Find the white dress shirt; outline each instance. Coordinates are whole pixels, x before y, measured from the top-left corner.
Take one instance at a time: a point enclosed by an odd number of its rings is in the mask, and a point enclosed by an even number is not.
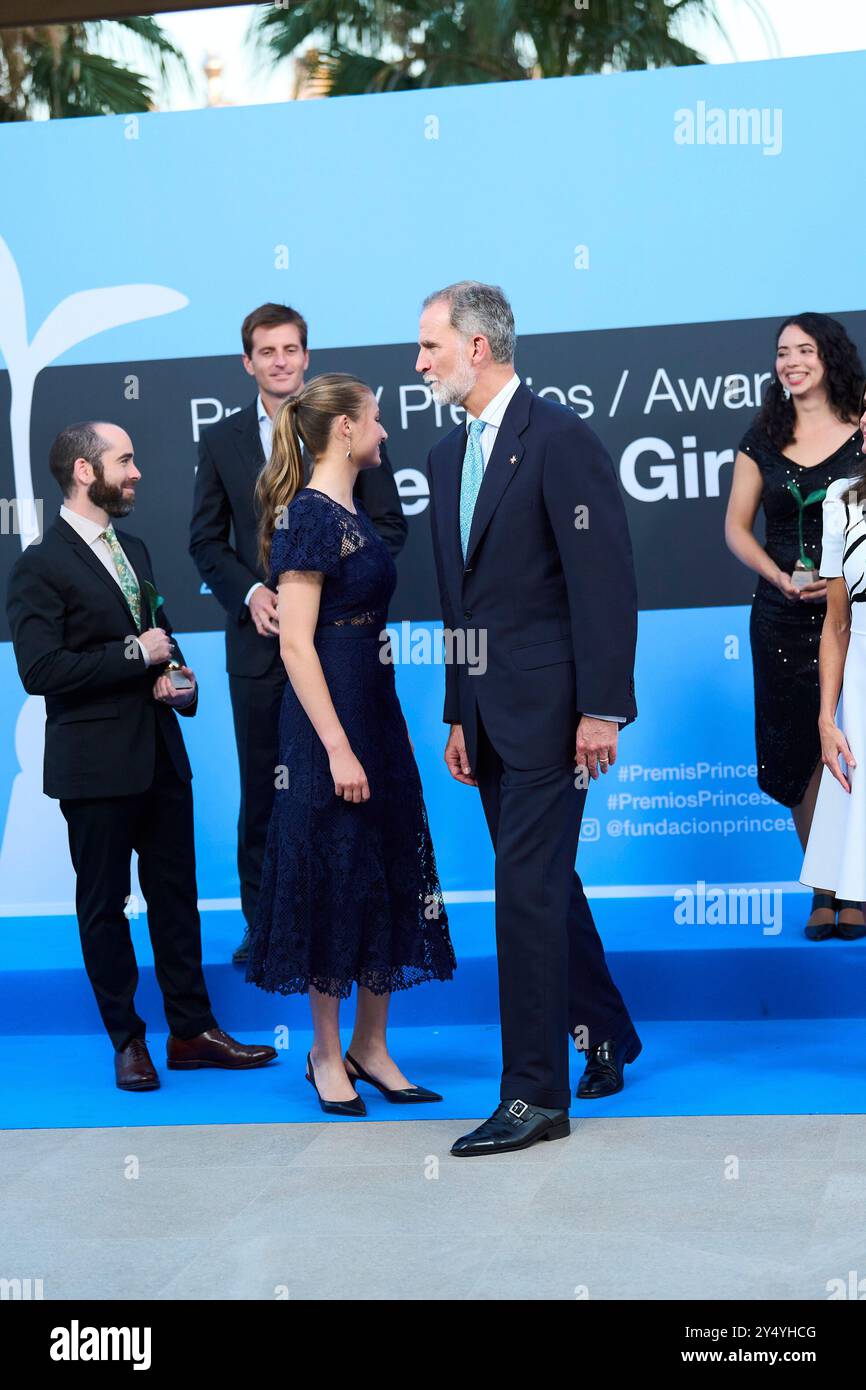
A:
[[[260,393],[257,397],[257,415],[260,439],[266,462],[270,456],[272,445],[273,422],[264,405]]]
[[[515,392],[521,383],[519,376],[515,373],[488,404],[478,417],[472,415],[466,410],[466,429],[468,434],[469,426],[476,418],[484,422],[486,427],[481,434],[481,446],[483,466],[485,470],[493,450],[501,423],[506,410]]]
[[[477,418],[466,410],[466,428],[467,434],[470,425],[476,418],[484,422],[486,427],[481,434],[481,446],[483,466],[485,470],[496,442],[498,431],[507,408],[514,394],[521,383],[519,377],[515,372]],[[587,717],[603,719],[610,722],[625,723],[624,716],[603,715],[593,715],[586,712]]]
[[[76,532],[112,577],[122,591],[121,581],[110,549],[102,534],[106,528],[99,523],[81,515],[61,504],[60,515]],[[136,635],[146,668],[151,664],[145,647]],[[123,550],[118,538],[118,545],[130,569],[135,574],[134,568]]]
[[[272,446],[273,422],[265,407],[260,393],[257,397],[257,415],[259,434],[263,452],[266,462],[269,458]],[[263,586],[261,581],[256,581],[249,589],[244,600],[245,604],[249,606],[250,598],[256,589]]]

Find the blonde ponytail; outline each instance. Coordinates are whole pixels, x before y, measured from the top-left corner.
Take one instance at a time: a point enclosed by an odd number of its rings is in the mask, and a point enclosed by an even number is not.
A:
[[[300,397],[291,397],[282,403],[273,417],[272,443],[270,457],[258,477],[255,490],[255,498],[259,516],[258,530],[260,563],[266,575],[269,569],[271,547],[275,528],[283,523],[289,503],[303,484],[303,467],[300,438],[297,429],[297,411]]]
[[[271,454],[256,483],[255,496],[259,514],[259,558],[266,576],[269,570],[271,546],[275,529],[285,524],[285,515],[290,502],[303,485],[302,442],[313,460],[320,458],[327,450],[334,419],[342,415],[358,421],[362,416],[366,402],[372,394],[371,388],[354,376],[337,373],[326,373],[311,379],[299,394],[284,401],[274,415]]]

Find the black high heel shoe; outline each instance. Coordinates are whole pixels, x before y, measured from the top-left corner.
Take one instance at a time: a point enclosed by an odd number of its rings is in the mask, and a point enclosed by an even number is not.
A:
[[[394,1090],[389,1089],[367,1072],[347,1051],[344,1058],[353,1066],[355,1075],[349,1074],[349,1079],[354,1082],[361,1080],[375,1087],[389,1102],[401,1104],[406,1103],[426,1103],[440,1101],[444,1098],[439,1094],[420,1086],[416,1086]]]
[[[837,914],[836,934],[842,939],[848,941],[858,940],[866,936],[866,925],[859,923],[849,923],[841,922]],[[841,900],[837,898],[835,904],[838,915],[842,910],[848,909],[863,912],[863,903],[846,900]]]
[[[306,1078],[315,1089],[322,1110],[327,1113],[355,1116],[365,1116],[367,1112],[363,1099],[358,1096],[348,1101],[328,1101],[322,1098],[315,1080],[314,1070],[311,1059],[311,1054],[308,1053]]]
[[[816,941],[821,941],[829,939],[836,935],[836,923],[835,919],[827,923],[807,924],[804,929],[804,933],[809,940]],[[839,904],[833,895],[825,893],[813,892],[810,914],[819,909],[827,909],[835,912]]]

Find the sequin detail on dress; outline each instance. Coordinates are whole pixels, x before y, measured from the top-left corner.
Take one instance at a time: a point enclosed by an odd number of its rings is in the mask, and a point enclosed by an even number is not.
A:
[[[819,710],[818,651],[826,604],[790,600],[761,576],[753,600],[750,623],[755,699],[755,736],[759,787],[780,804],[791,807],[799,803],[821,758],[817,724]],[[796,481],[804,496],[825,489],[834,481],[859,471],[861,435],[857,431],[825,461],[813,467],[801,467],[779,451],[762,431],[752,425],[738,447],[758,464],[763,482],[761,501],[766,520],[765,550],[779,567],[791,575],[799,555],[798,503],[788,485]],[[803,509],[803,541],[806,555],[819,565],[822,533],[822,505],[817,503]]]

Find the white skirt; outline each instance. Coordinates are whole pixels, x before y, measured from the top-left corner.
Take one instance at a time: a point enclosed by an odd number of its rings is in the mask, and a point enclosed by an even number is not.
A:
[[[849,770],[841,763],[852,789],[848,794],[824,766],[800,879],[803,884],[833,891],[837,897],[866,903],[866,716],[866,634],[851,632],[846,657],[837,723],[844,732],[857,766]]]

